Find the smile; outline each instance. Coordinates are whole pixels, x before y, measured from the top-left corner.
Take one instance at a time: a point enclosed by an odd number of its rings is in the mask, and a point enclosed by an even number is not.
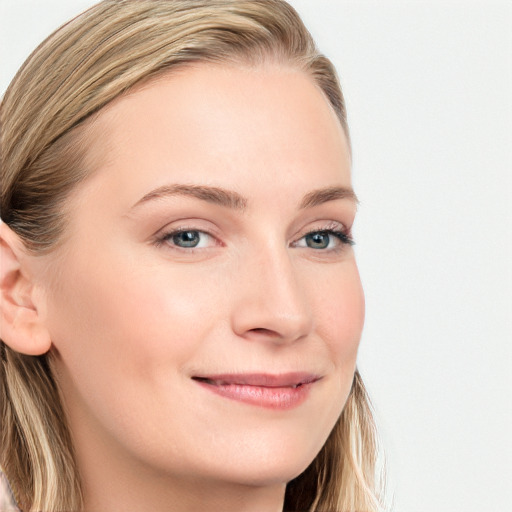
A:
[[[273,409],[284,410],[296,407],[303,403],[307,398],[313,384],[322,378],[317,375],[306,373],[289,373],[280,375],[258,374],[230,374],[206,376],[202,377],[196,376],[192,379],[206,389],[223,397],[253,405]]]

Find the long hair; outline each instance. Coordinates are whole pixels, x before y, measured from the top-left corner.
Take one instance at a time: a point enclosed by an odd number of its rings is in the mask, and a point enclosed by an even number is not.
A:
[[[65,227],[64,201],[75,187],[87,177],[88,122],[107,104],[137,84],[189,63],[200,62],[258,65],[266,61],[276,62],[307,73],[325,94],[349,139],[344,99],[334,67],[328,59],[319,53],[312,38],[294,9],[283,0],[104,0],[63,26],[44,41],[30,56],[10,84],[0,106],[1,218],[22,240],[27,250],[34,254],[48,253],[60,243]],[[51,371],[52,352],[41,356],[20,355],[0,341],[0,460],[19,502],[28,510],[50,512],[80,510],[82,502],[79,474],[75,462],[72,443],[57,387]],[[286,487],[285,512],[372,512],[380,509],[375,474],[377,452],[375,430],[370,405],[360,375],[356,372],[350,394],[341,415],[323,448],[308,468]]]

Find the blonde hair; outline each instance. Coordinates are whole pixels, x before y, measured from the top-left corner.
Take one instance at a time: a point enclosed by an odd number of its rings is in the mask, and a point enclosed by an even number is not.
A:
[[[35,254],[51,251],[63,238],[65,231],[65,213],[63,205],[71,190],[87,177],[88,121],[108,103],[134,86],[168,70],[194,62],[226,63],[256,65],[268,60],[296,68],[310,75],[327,97],[348,137],[345,104],[335,70],[330,61],[318,52],[311,36],[293,8],[281,0],[104,0],[56,31],[33,52],[10,84],[0,106],[1,218],[23,241],[27,249]],[[29,510],[49,512],[81,510],[80,477],[74,460],[72,443],[51,369],[51,353],[38,357],[19,354],[0,341],[0,461],[20,503]],[[287,486],[284,511],[336,512],[377,511],[379,504],[375,469],[377,453],[375,429],[370,406],[360,375],[356,372],[349,398],[339,419],[323,448],[309,467]]]

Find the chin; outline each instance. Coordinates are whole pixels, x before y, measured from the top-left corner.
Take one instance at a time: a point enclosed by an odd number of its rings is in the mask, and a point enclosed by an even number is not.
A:
[[[221,467],[216,460],[215,465],[211,465],[209,473],[215,477],[225,481],[235,482],[241,485],[254,486],[268,486],[286,484],[304,472],[314,459],[324,444],[312,445],[300,437],[296,437],[294,441],[290,443],[291,439],[285,440],[281,439],[274,443],[262,441],[251,446],[237,447],[234,443],[232,453],[225,453],[221,459],[223,463]]]

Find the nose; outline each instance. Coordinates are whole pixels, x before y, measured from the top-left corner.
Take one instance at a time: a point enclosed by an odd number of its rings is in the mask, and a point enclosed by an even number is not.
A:
[[[299,274],[296,264],[286,248],[280,250],[264,249],[260,250],[253,258],[246,259],[242,264],[236,278],[237,299],[233,303],[232,324],[233,331],[239,336],[249,340],[266,342],[279,345],[292,343],[305,337],[313,330],[313,314],[304,279]]]

